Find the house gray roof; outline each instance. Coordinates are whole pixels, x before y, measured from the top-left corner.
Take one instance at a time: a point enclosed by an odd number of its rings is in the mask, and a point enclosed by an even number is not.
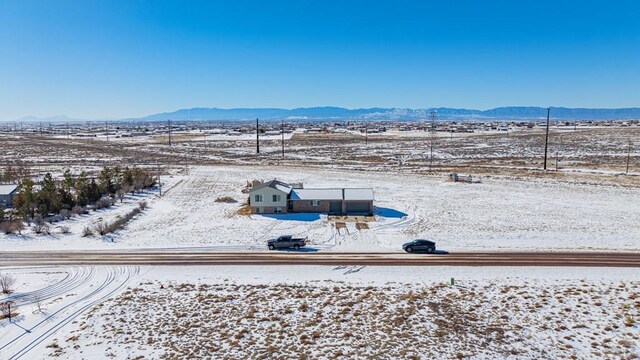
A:
[[[294,189],[291,194],[291,200],[343,200],[343,194],[342,189]]]
[[[374,196],[372,188],[345,188],[343,193],[344,195],[344,200],[357,200],[370,201],[374,200]]]
[[[287,194],[291,193],[292,187],[292,186],[288,184],[274,179],[268,182],[265,182],[257,185],[252,188],[251,192],[267,187],[269,187],[283,192]]]
[[[0,195],[9,195],[17,191],[17,185],[13,184],[6,184],[4,185],[0,185]]]
[[[291,200],[342,200],[365,201],[374,201],[373,190],[370,188],[338,188],[336,189],[293,189],[291,193]]]

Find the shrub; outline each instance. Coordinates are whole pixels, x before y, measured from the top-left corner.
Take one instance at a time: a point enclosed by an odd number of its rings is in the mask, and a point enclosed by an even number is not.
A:
[[[95,202],[94,206],[94,210],[95,210],[112,207],[113,203],[111,198],[103,198]]]
[[[215,202],[222,203],[237,203],[237,200],[229,196],[225,196],[221,197],[218,197],[215,201]]]
[[[86,210],[82,207],[77,205],[75,206],[73,206],[72,210],[71,208],[71,213],[75,215],[80,215],[84,214]]]
[[[140,201],[138,205],[139,205],[139,209],[141,210],[145,210],[148,206],[148,204],[146,200],[141,200],[143,201]]]
[[[59,227],[62,234],[69,234],[70,232],[70,230],[69,226],[63,225]]]
[[[13,287],[16,281],[16,278],[8,274],[1,274],[0,272],[0,290],[1,290],[3,294],[9,294],[13,292]]]
[[[45,222],[41,214],[36,214],[33,219],[34,224],[37,225],[41,226],[45,225]]]
[[[70,219],[72,215],[72,212],[68,209],[63,209],[58,213],[65,219]]]
[[[95,232],[102,236],[106,235],[108,233],[109,225],[107,222],[103,221],[100,221],[94,225],[94,228]]]
[[[102,221],[94,225],[94,229],[99,235],[103,236],[107,234],[115,232],[124,228],[136,215],[140,214],[142,210],[139,208],[134,208],[132,211],[122,216],[117,217],[114,221],[110,223]]]
[[[37,234],[47,233],[49,231],[49,227],[46,223],[42,223],[34,222],[34,225],[32,226],[32,230]]]
[[[0,222],[0,231],[4,233],[5,234],[12,234],[13,232],[12,225],[11,227],[11,222],[6,221],[4,222]]]
[[[83,229],[82,233],[82,237],[89,237],[94,235],[93,231],[89,226],[85,226]]]

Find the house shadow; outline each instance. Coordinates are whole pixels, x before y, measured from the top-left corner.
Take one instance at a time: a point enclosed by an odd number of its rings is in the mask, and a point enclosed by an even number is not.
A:
[[[312,222],[320,219],[320,213],[290,213],[288,214],[254,214],[254,216],[260,216],[280,220],[297,221]]]
[[[395,209],[375,206],[374,209],[374,215],[377,215],[382,217],[391,218],[402,218],[407,216],[408,214],[405,213]]]

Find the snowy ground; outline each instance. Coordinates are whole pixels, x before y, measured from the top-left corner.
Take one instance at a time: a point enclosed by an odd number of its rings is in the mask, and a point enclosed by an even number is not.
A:
[[[450,358],[460,357],[483,358],[604,358],[637,359],[640,353],[640,274],[634,269],[554,268],[501,268],[429,267],[223,266],[219,267],[149,267],[118,269],[99,267],[60,269],[1,269],[17,276],[21,284],[15,296],[28,292],[51,293],[44,302],[45,314],[41,314],[33,304],[22,306],[16,323],[0,322],[0,359],[23,354],[23,358],[58,358],[73,359],[120,358],[187,359],[204,357],[223,358]],[[90,295],[110,278],[119,279],[98,295]],[[62,282],[64,290],[49,290]],[[455,287],[448,284],[451,277],[456,279]],[[82,315],[77,311],[90,302]],[[86,299],[79,305],[74,305],[76,299]],[[64,280],[70,276],[79,280]]]
[[[1,268],[0,272],[14,276],[18,280],[15,288],[15,292],[9,295],[0,295],[0,303],[8,300],[14,302],[16,316],[10,323],[8,319],[0,320],[0,359],[24,359],[42,358],[42,356],[34,356],[32,352],[42,352],[51,336],[57,333],[66,326],[77,323],[77,319],[85,312],[106,299],[119,293],[124,289],[127,282],[138,274],[139,267],[103,267],[97,268],[88,266],[69,268]]]
[[[569,250],[640,251],[640,228],[637,224],[640,213],[640,192],[633,188],[587,184],[564,183],[552,180],[519,180],[483,178],[481,184],[447,183],[444,178],[410,173],[375,173],[343,170],[287,169],[266,166],[261,167],[191,167],[188,174],[164,178],[164,197],[158,198],[155,193],[145,195],[150,207],[115,236],[86,238],[81,237],[81,228],[102,218],[108,219],[130,210],[141,198],[134,197],[110,210],[105,210],[69,221],[73,233],[48,236],[30,234],[26,236],[0,235],[0,239],[7,250],[149,248],[205,247],[214,250],[264,250],[266,239],[284,234],[309,237],[310,248],[322,251],[401,251],[400,244],[415,238],[434,239],[440,249],[448,251]],[[323,214],[296,214],[265,216],[242,216],[235,213],[248,196],[240,192],[248,180],[273,178],[293,182],[302,182],[308,187],[373,187],[378,221],[369,224],[371,230],[357,230],[354,223],[347,223],[347,229],[338,230]],[[216,203],[215,198],[229,195],[240,202],[234,204]]]

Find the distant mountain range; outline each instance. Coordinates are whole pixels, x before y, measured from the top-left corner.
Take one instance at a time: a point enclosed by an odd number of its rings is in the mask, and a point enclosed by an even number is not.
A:
[[[284,109],[278,108],[236,108],[232,109],[210,108],[201,108],[183,109],[172,112],[155,114],[133,120],[151,121],[172,120],[249,120],[258,118],[262,120],[346,120],[420,120],[429,119],[432,112],[436,113],[439,120],[480,120],[484,119],[509,120],[530,120],[545,119],[547,113],[546,108],[538,107],[501,107],[488,110],[459,109],[442,107],[438,108],[413,109],[405,108],[374,108],[352,109],[337,107],[311,107],[307,108]],[[640,108],[599,109],[585,108],[569,108],[560,107],[551,109],[551,117],[555,119],[602,120],[625,119],[640,119]]]
[[[537,120],[546,118],[546,108],[540,107],[529,107],[513,106],[482,110],[448,108],[444,107],[419,109],[401,108],[372,108],[350,109],[338,107],[313,107],[289,109],[275,108],[233,108],[229,109],[215,108],[200,108],[182,109],[172,112],[154,114],[139,118],[120,119],[120,121],[164,121],[168,120],[183,121],[235,121],[259,119],[266,120],[308,121],[317,120],[332,120],[336,121],[353,120],[428,120],[433,112],[437,115],[437,120]],[[594,108],[577,108],[551,107],[551,118],[566,120],[609,120],[640,119],[640,108],[618,108],[614,109]],[[65,116],[55,116],[48,118],[27,117],[17,120],[23,122],[43,121],[48,122],[64,122],[91,121],[87,119],[71,119]],[[119,121],[114,118],[108,121]]]

